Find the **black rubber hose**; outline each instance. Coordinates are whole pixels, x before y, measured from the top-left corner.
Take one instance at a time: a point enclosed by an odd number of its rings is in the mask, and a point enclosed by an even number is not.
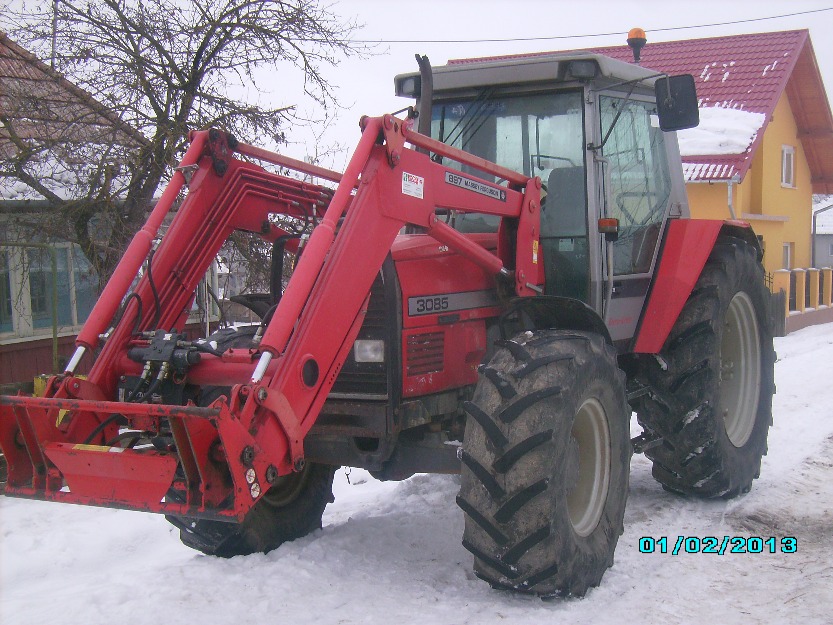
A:
[[[120,414],[113,414],[102,422],[92,430],[90,434],[82,441],[82,444],[90,444],[93,439],[99,434],[108,426],[120,418],[123,419],[126,425],[126,419]]]
[[[149,284],[154,298],[155,310],[155,315],[152,329],[158,329],[161,318],[161,308],[159,296],[152,274],[152,263],[155,252],[156,251],[152,249],[148,257],[148,271],[147,269]]]
[[[131,299],[135,299],[138,307],[137,317],[134,323],[133,334],[137,333],[143,314],[142,300],[135,291],[128,294],[124,302],[117,313],[111,324],[112,328],[116,328],[121,321],[128,305]]]
[[[282,236],[275,240],[272,246],[271,254],[270,275],[270,292],[272,304],[278,303],[282,296],[283,286],[284,252],[286,241],[292,237],[286,236]]]

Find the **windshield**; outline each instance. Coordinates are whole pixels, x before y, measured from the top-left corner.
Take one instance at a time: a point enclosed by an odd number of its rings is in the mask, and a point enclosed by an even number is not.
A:
[[[586,234],[584,167],[585,142],[582,92],[576,91],[514,96],[494,95],[494,89],[484,89],[477,98],[439,101],[432,105],[432,137],[453,146],[529,176],[541,176],[546,193],[551,180],[561,189],[560,197],[574,196],[577,210],[561,215],[558,220],[544,219],[542,234],[557,236]],[[497,218],[475,215],[464,215],[457,218],[456,227],[463,231],[494,231],[497,227]],[[473,168],[446,161],[446,165],[480,177],[487,177]],[[490,179],[499,184],[504,181]]]
[[[490,96],[490,90],[485,90],[477,99],[434,102],[432,112],[432,136],[443,142],[533,177],[556,167],[584,165],[582,100],[580,92],[567,92],[526,96]]]

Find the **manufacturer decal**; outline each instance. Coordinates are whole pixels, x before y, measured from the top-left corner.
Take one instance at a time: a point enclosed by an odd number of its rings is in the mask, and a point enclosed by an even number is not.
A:
[[[538,240],[534,240],[532,244],[532,263],[534,264],[538,264],[538,260],[539,242]]]
[[[424,178],[407,172],[403,172],[402,177],[402,194],[420,199],[424,199]]]
[[[496,292],[489,290],[480,291],[464,292],[447,294],[412,297],[408,298],[408,316],[418,316],[425,315],[496,306],[498,302]]]
[[[452,185],[487,196],[499,201],[506,202],[506,190],[498,187],[491,186],[485,183],[447,171],[445,173],[445,182]]]

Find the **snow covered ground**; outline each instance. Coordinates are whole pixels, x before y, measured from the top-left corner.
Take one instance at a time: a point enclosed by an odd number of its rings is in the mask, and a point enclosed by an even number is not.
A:
[[[0,498],[0,624],[219,624],[224,623],[359,624],[392,623],[403,625],[590,623],[600,625],[627,623],[830,623],[833,604],[833,387],[830,374],[833,361],[833,324],[809,328],[777,340],[776,395],[769,454],[764,461],[761,477],[748,495],[729,502],[686,500],[663,491],[650,475],[649,463],[641,456],[634,457],[624,533],[619,542],[615,565],[584,599],[547,601],[492,590],[471,573],[471,556],[461,547],[462,514],[453,503],[459,480],[443,476],[418,476],[401,483],[380,483],[358,470],[337,473],[336,502],[326,510],[323,530],[268,554],[221,560],[203,556],[182,546],[173,528],[156,515]],[[639,537],[668,537],[670,552],[677,536],[797,537],[797,553],[693,554],[640,554]]]

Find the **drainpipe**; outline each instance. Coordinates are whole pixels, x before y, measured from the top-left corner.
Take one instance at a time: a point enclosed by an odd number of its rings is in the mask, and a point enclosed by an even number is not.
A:
[[[737,219],[734,209],[733,198],[733,185],[739,183],[739,179],[737,176],[733,176],[728,182],[727,186],[728,200],[727,198],[729,211],[732,221]]]

